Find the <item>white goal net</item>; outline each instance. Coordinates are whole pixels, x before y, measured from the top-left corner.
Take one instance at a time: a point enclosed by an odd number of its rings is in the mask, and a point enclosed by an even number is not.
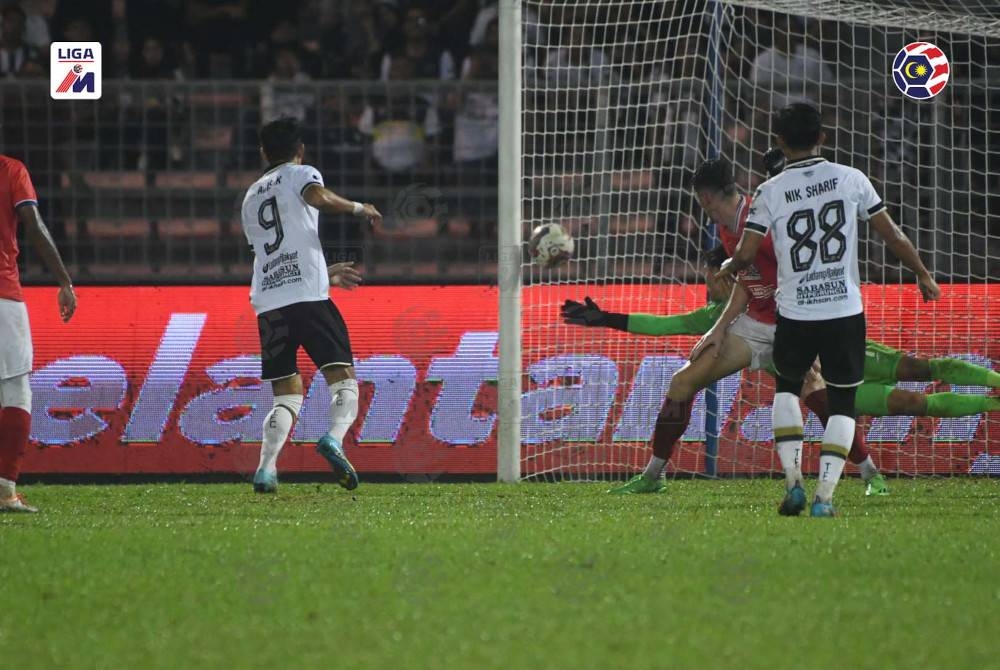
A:
[[[825,0],[725,2],[641,0],[571,1],[524,0],[522,9],[522,221],[525,238],[537,224],[559,222],[576,238],[576,258],[553,272],[524,262],[522,299],[521,477],[526,478],[615,478],[636,472],[648,459],[650,438],[672,374],[684,364],[696,336],[648,337],[608,329],[563,325],[558,314],[563,300],[590,297],[608,312],[679,314],[706,304],[700,257],[718,241],[687,185],[692,172],[703,160],[720,155],[732,162],[739,187],[749,193],[765,179],[761,157],[770,144],[770,112],[792,101],[809,100],[821,107],[828,136],[824,156],[867,172],[945,290],[943,301],[924,307],[908,273],[876,241],[862,238],[861,260],[870,338],[919,357],[957,357],[993,368],[1000,362],[1000,5],[988,1],[904,0],[880,3]],[[771,445],[770,406],[774,385],[765,373],[745,372],[720,381],[710,395],[698,394],[689,428],[668,466],[668,474],[751,475],[779,470]],[[989,452],[1000,444],[1000,413],[953,418],[883,417],[863,420],[873,455],[884,471],[906,474],[1000,473]],[[950,59],[950,78],[942,93],[925,100],[909,99],[895,85],[892,70],[897,51],[916,41],[935,43]],[[899,388],[928,393],[996,394],[984,387],[928,380],[903,382]],[[819,436],[818,422],[810,416],[806,433]]]

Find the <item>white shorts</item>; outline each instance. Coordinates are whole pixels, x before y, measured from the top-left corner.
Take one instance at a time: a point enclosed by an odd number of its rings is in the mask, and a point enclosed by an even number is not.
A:
[[[773,361],[773,349],[776,325],[772,324],[765,324],[751,317],[744,313],[735,319],[728,329],[729,333],[742,339],[748,346],[752,354],[751,363],[748,367],[752,370],[762,369],[771,365]]]
[[[33,359],[33,350],[27,309],[25,303],[0,298],[0,380],[7,379],[31,372]]]

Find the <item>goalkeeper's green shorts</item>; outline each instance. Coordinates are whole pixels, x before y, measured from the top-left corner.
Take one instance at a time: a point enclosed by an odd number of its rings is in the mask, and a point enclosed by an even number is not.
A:
[[[888,415],[888,397],[894,389],[894,386],[870,382],[866,381],[857,388],[855,402],[855,412],[857,416],[864,416],[879,417]]]
[[[897,382],[896,373],[899,361],[905,355],[900,351],[886,345],[866,339],[866,346],[864,372],[864,382],[892,386]]]

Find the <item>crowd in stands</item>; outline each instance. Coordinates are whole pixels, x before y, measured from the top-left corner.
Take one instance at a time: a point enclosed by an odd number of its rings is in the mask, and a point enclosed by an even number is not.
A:
[[[49,42],[99,40],[104,46],[105,97],[96,105],[52,105],[45,95],[5,95],[0,103],[0,150],[30,158],[34,172],[50,170],[50,184],[80,181],[74,171],[141,171],[152,184],[160,171],[214,172],[217,183],[239,184],[237,177],[259,168],[255,133],[260,124],[285,115],[301,119],[307,129],[311,157],[336,185],[397,199],[415,193],[421,215],[411,229],[415,236],[471,237],[481,246],[496,234],[499,41],[497,0],[20,0],[0,0],[0,82],[47,78]],[[942,159],[927,154],[935,142],[924,114],[902,114],[898,99],[884,96],[888,74],[877,54],[896,47],[881,29],[730,8],[718,65],[709,56],[708,25],[686,0],[623,3],[523,3],[525,150],[525,219],[575,221],[581,256],[591,252],[585,239],[610,231],[614,238],[601,254],[681,259],[688,274],[706,240],[685,179],[708,151],[706,114],[713,78],[724,79],[720,151],[736,160],[738,183],[751,190],[763,179],[758,157],[768,144],[768,112],[801,98],[822,104],[838,157],[884,180],[889,202],[914,202],[902,186],[922,181],[921,166]],[[971,232],[1000,240],[983,194],[1000,192],[1000,183],[984,167],[1000,150],[987,128],[1000,128],[997,100],[982,99],[987,87],[955,86],[946,93],[954,103],[935,123],[960,130],[949,137],[948,160],[968,167],[947,184],[937,179],[931,199],[969,213]],[[985,63],[1000,63],[998,42],[958,40],[949,45],[955,81],[976,82],[989,76]],[[477,261],[476,243],[436,257]],[[135,215],[154,219],[159,202],[149,196]],[[923,219],[919,202],[900,218],[904,225]],[[75,201],[64,206],[81,219],[90,205]],[[927,239],[925,244],[940,249],[944,240]]]

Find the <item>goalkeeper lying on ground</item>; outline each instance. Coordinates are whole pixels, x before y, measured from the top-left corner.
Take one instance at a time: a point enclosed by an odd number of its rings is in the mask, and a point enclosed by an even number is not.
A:
[[[894,388],[899,381],[939,381],[960,385],[972,385],[1000,388],[1000,373],[961,360],[948,358],[919,358],[867,339],[864,382],[858,389],[856,400],[857,414],[877,417],[900,415],[943,417],[958,417],[1000,410],[1000,398],[949,392],[925,394]],[[567,300],[561,309],[564,322],[573,325],[608,327],[636,334],[659,336],[680,335],[704,335],[721,315],[730,291],[730,285],[717,285],[709,272],[707,278],[711,302],[699,309],[678,315],[622,314],[603,311],[588,297],[584,303]],[[814,411],[825,404],[821,396],[826,394],[820,376],[807,376],[802,395],[805,404]],[[706,255],[707,268],[719,267],[726,258],[720,246]],[[884,484],[880,476],[871,493],[885,493],[879,490]],[[860,464],[864,480],[870,480],[877,472],[866,474],[864,465]],[[766,371],[774,376],[773,366]]]

